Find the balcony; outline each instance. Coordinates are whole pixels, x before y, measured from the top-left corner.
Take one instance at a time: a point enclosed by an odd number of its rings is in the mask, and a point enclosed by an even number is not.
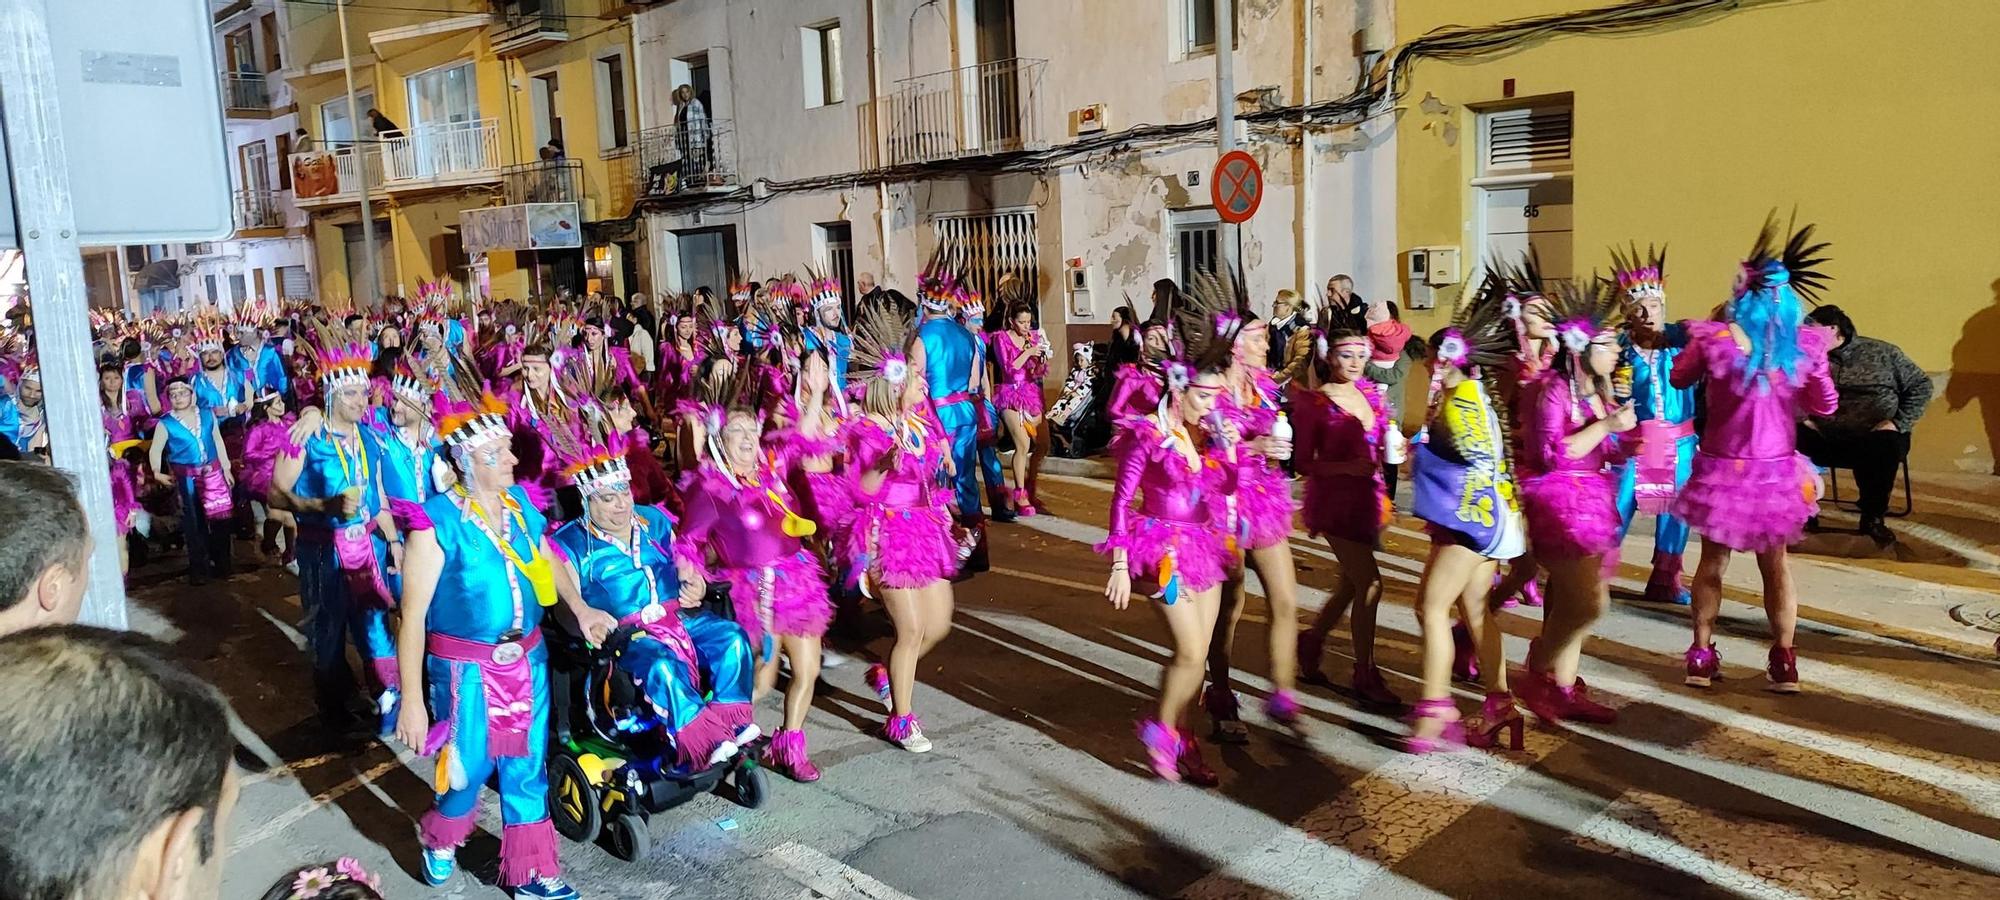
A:
[[[569,40],[565,0],[502,0],[492,40],[493,52],[504,57],[524,55]]]
[[[583,165],[577,160],[549,160],[530,164],[507,166],[502,172],[505,203],[509,205],[529,203],[582,203],[583,197],[581,174]]]
[[[272,230],[283,231],[287,226],[285,206],[281,192],[239,190],[234,193],[235,226],[238,233]]]
[[[643,130],[638,137],[637,193],[642,198],[658,198],[733,190],[737,185],[732,123],[728,120],[704,120]]]
[[[265,74],[250,72],[224,72],[222,76],[223,96],[227,118],[269,119],[273,116],[270,85]]]
[[[924,163],[958,158],[1045,149],[1048,144],[1041,130],[1040,88],[1047,60],[1017,58],[997,61],[919,76],[901,81],[897,90],[885,100],[889,163],[895,165]]]
[[[320,153],[293,154],[295,196],[299,207],[315,208],[357,202],[364,158],[373,190],[388,193],[460,186],[502,181],[500,140],[497,120],[485,119],[456,123],[421,125],[362,149],[351,145]]]
[[[354,146],[344,146],[327,152],[294,154],[292,158],[294,191],[297,204],[305,208],[320,207],[357,202],[359,196],[362,150]],[[381,155],[379,148],[369,146],[364,153],[375,174],[374,183],[380,187]]]

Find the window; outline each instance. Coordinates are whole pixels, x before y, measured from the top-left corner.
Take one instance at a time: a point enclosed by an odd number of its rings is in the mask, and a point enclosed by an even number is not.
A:
[[[561,118],[559,114],[559,79],[556,72],[533,76],[531,84],[531,107],[537,147],[543,147],[554,141],[561,142],[563,134]]]
[[[940,246],[964,261],[965,279],[986,298],[997,297],[1000,280],[1010,274],[1017,276],[1032,290],[1039,284],[1036,215],[1032,209],[1014,211],[938,216],[933,219],[933,226]]]
[[[1182,4],[1182,35],[1183,53],[1190,55],[1213,51],[1216,45],[1216,17],[1215,0],[1179,0]],[[1240,29],[1232,27],[1232,39],[1240,49]]]
[[[210,306],[219,306],[218,283],[217,278],[214,274],[204,275],[205,296]]]
[[[357,132],[349,118],[349,107],[346,98],[342,96],[320,105],[322,148],[328,150],[352,145],[357,140]],[[355,96],[355,106],[359,114],[365,117],[367,110],[374,107],[375,98],[371,90],[359,90]]]
[[[313,296],[311,279],[304,265],[278,267],[277,271],[281,298],[304,298]]]
[[[844,296],[850,304],[856,299],[853,282],[854,264],[850,222],[832,222],[814,225],[814,230],[816,257],[829,275],[841,283]],[[843,311],[851,318],[853,310],[849,308]]]
[[[226,35],[225,40],[226,62],[229,72],[241,74],[259,74],[259,69],[253,49],[251,31],[247,26],[238,29]]]
[[[802,52],[805,86],[805,101],[807,109],[842,103],[843,87],[841,67],[841,35],[838,21],[801,30]]]
[[[242,304],[247,298],[245,275],[239,272],[228,276],[229,291],[232,304]]]
[[[474,121],[479,118],[474,67],[470,61],[451,64],[406,78],[406,87],[412,128]]]
[[[292,153],[292,139],[289,133],[281,133],[275,136],[278,161],[279,190],[290,190],[292,186],[291,164],[289,158]]]
[[[1174,258],[1176,279],[1183,288],[1192,282],[1195,272],[1214,271],[1218,260],[1221,230],[1219,217],[1212,208],[1199,209],[1173,212],[1170,217],[1172,240],[1169,246]]]
[[[625,149],[630,143],[624,60],[620,54],[598,59],[598,83],[600,147],[605,150]]]
[[[267,13],[259,19],[261,41],[264,51],[263,55],[266,73],[275,73],[283,68],[282,57],[282,41],[279,35],[277,17],[275,13]]]

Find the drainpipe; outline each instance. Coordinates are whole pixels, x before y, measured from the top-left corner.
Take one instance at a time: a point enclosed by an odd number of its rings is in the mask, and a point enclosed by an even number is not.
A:
[[[869,0],[867,7],[869,30],[869,88],[873,122],[875,133],[874,138],[877,166],[888,165],[888,141],[883,127],[881,55],[881,22],[879,0]],[[881,258],[881,271],[877,281],[878,285],[893,285],[891,268],[890,237],[890,194],[886,182],[878,181],[876,185],[877,201],[876,221]]]
[[[1316,154],[1313,143],[1313,129],[1302,114],[1300,125],[1300,156],[1298,196],[1299,284],[1300,299],[1312,302],[1314,285],[1318,283],[1315,261],[1317,247],[1315,237]],[[1309,106],[1316,101],[1315,80],[1316,58],[1315,27],[1319,0],[1300,0],[1302,21],[1301,32],[1302,59],[1300,68],[1302,105]],[[1364,5],[1370,0],[1356,0]]]

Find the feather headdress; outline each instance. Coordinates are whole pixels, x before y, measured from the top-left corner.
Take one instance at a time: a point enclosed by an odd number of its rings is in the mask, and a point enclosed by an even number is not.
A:
[[[840,279],[833,277],[823,268],[816,269],[809,267],[807,272],[810,283],[810,308],[816,319],[820,315],[827,312],[842,312],[844,303],[844,287]]]
[[[447,446],[456,450],[472,448],[496,440],[507,440],[512,436],[505,420],[507,405],[486,390],[479,377],[477,367],[471,360],[463,358],[462,351],[455,354],[451,370],[441,381],[433,397],[432,412],[439,436]]]
[[[1238,273],[1231,271],[1220,273],[1201,269],[1193,275],[1181,306],[1174,311],[1174,322],[1179,344],[1177,356],[1188,369],[1188,376],[1206,372],[1220,372],[1228,366],[1235,352],[1235,344],[1247,321],[1244,300],[1247,296]]]
[[[1771,373],[1782,373],[1789,381],[1798,379],[1799,333],[1805,303],[1815,304],[1831,278],[1820,269],[1829,259],[1823,254],[1830,243],[1813,241],[1814,225],[1797,226],[1795,215],[1780,231],[1775,210],[1769,216],[1748,258],[1742,263],[1733,297],[1727,307],[1727,317],[1743,331],[1751,346],[1743,373],[1744,385],[1767,383]]]
[[[322,320],[311,323],[308,331],[308,346],[317,376],[328,395],[341,388],[368,385],[373,362],[373,349],[364,333],[350,328],[344,322]]]
[[[560,467],[560,476],[587,497],[608,491],[629,489],[632,477],[627,459],[627,435],[614,426],[605,410],[588,399],[547,420],[549,440]],[[560,374],[566,390],[572,396],[588,397],[587,389],[579,380],[581,374],[571,369]]]
[[[900,386],[911,376],[907,351],[912,332],[912,325],[899,311],[888,305],[877,305],[862,311],[855,325],[850,373],[850,384],[860,387],[878,379]]]
[[[1616,247],[1611,248],[1612,264],[1612,275],[1619,289],[1633,302],[1649,299],[1665,299],[1664,278],[1667,249],[1663,246],[1656,249],[1650,244],[1643,256],[1633,242],[1627,251],[1622,252]]]

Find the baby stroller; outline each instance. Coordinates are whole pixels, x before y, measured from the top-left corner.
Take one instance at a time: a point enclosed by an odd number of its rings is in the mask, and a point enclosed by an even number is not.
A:
[[[1058,398],[1049,410],[1047,424],[1052,429],[1053,451],[1064,458],[1079,459],[1092,455],[1109,444],[1110,426],[1105,408],[1109,395],[1110,375],[1098,361],[1103,356],[1098,345],[1087,343],[1073,344],[1070,373]]]
[[[649,818],[711,791],[720,794],[727,783],[737,803],[752,810],[762,806],[767,796],[765,776],[757,761],[766,739],[753,740],[728,760],[697,772],[677,769],[673,743],[656,721],[638,681],[618,669],[617,662],[638,632],[636,628],[620,628],[595,650],[551,619],[544,626],[551,639],[550,680],[554,705],[548,763],[550,816],[557,831],[572,842],[588,843],[603,835],[613,856],[631,863],[650,853]],[[711,614],[732,617],[727,584],[711,585],[703,607]]]

